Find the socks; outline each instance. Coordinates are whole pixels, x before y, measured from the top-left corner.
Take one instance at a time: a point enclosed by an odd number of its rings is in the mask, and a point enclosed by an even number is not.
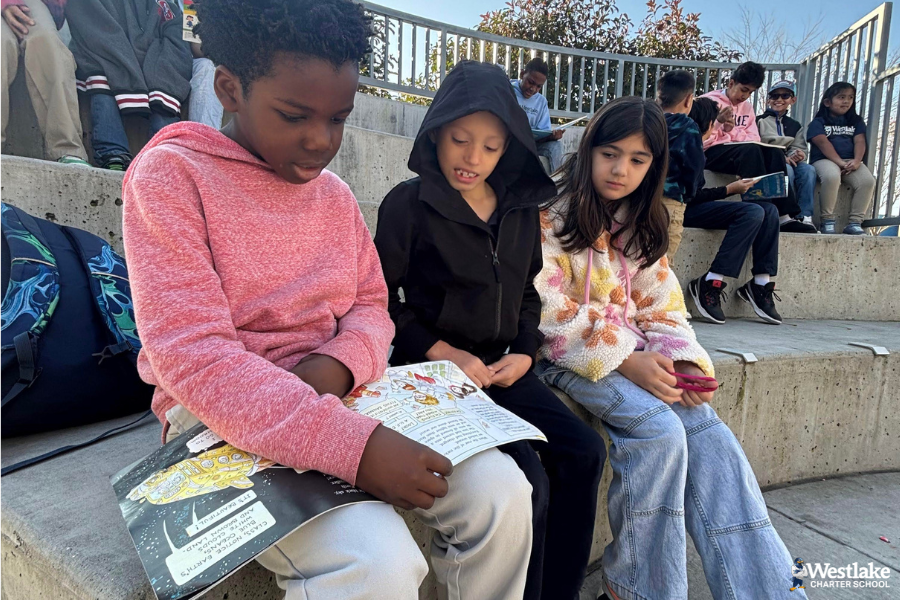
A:
[[[767,274],[761,274],[759,275],[754,275],[753,281],[756,285],[763,286],[767,285],[770,281],[770,276]]]
[[[788,215],[781,215],[779,218],[779,225],[786,223],[786,222],[791,220],[791,217]]]
[[[708,272],[705,277],[705,280],[709,281],[712,280],[722,281],[724,280],[724,276],[716,273],[710,272]]]

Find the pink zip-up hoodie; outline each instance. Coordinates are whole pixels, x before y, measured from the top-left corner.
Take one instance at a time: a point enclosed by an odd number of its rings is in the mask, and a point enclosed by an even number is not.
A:
[[[751,103],[747,101],[734,105],[727,96],[726,91],[722,89],[706,93],[700,97],[713,99],[720,107],[731,106],[734,112],[735,126],[731,131],[727,132],[723,130],[723,124],[716,121],[711,135],[703,144],[704,150],[713,146],[729,142],[760,141],[760,137],[756,123],[755,114]]]
[[[311,352],[335,357],[350,369],[358,386],[382,376],[394,330],[387,309],[387,291],[376,250],[349,186],[328,170],[306,185],[292,185],[281,178],[265,163],[215,129],[198,123],[182,122],[162,129],[135,159],[124,180],[124,240],[139,333],[143,344],[137,363],[142,378],[156,387],[152,408],[165,425],[165,412],[180,403],[229,443],[293,468],[314,469],[355,482],[358,465],[367,441],[378,422],[347,409],[336,396],[320,395],[288,370]]]

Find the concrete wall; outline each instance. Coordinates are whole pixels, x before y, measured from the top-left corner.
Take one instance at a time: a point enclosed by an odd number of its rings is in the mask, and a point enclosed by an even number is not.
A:
[[[900,243],[894,238],[783,234],[780,241],[779,310],[785,318],[818,319],[900,320],[900,296],[894,289],[900,273]],[[121,251],[121,174],[8,156],[1,160],[3,199],[41,217],[86,229],[104,237]],[[370,229],[376,230],[378,204],[393,186],[413,175],[397,157],[408,157],[413,139],[347,126],[342,147],[330,168],[347,182],[356,195]],[[673,266],[684,288],[693,279],[707,272],[724,232],[688,229]],[[752,316],[750,309],[733,296],[725,306],[727,316]],[[751,278],[749,258],[739,279],[730,281],[729,292]]]

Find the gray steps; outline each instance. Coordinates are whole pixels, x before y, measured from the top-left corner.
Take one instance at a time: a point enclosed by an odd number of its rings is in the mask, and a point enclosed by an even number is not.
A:
[[[814,319],[900,320],[900,295],[893,290],[900,277],[900,239],[894,238],[783,234],[780,240],[779,296],[783,299],[778,309],[785,318]],[[4,155],[0,161],[3,199],[35,215],[86,229],[109,240],[121,251],[121,174]],[[370,229],[376,230],[378,205],[394,185],[414,175],[404,165],[412,144],[412,139],[348,126],[341,149],[330,168],[346,181],[356,196]],[[674,269],[683,287],[708,270],[724,232],[688,229],[675,260]],[[751,309],[734,296],[724,305],[728,317],[753,317]],[[729,293],[751,278],[748,260],[738,279],[729,281]]]
[[[710,351],[721,386],[713,405],[740,440],[763,488],[844,474],[900,469],[900,415],[897,391],[900,387],[900,323],[840,321],[794,321],[775,327],[753,321],[737,320],[722,326],[696,324],[697,336]],[[152,451],[160,442],[160,426],[154,420],[115,437],[4,478],[0,527],[4,599],[45,598],[152,599],[152,594],[120,514],[107,477]],[[87,439],[112,425],[103,423],[42,435],[2,440],[3,465],[73,442]],[[210,593],[209,598],[270,598],[277,593],[271,575],[253,563]],[[597,560],[609,539],[605,495],[611,473],[607,467],[602,487],[592,560]],[[891,356],[876,356],[869,350],[849,345],[851,341],[887,346]],[[729,348],[756,354],[758,362],[749,364],[716,348]],[[420,523],[407,519],[421,548],[427,553],[427,535]],[[816,499],[788,517],[811,521]],[[431,579],[422,588],[420,598],[434,599]],[[856,522],[848,522],[844,529],[855,530]]]

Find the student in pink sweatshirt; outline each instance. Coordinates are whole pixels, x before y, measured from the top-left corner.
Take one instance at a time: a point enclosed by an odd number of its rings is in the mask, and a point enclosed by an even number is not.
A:
[[[703,144],[706,160],[706,169],[716,172],[737,175],[744,179],[774,173],[788,173],[784,154],[781,150],[751,143],[760,141],[753,106],[748,100],[763,84],[765,79],[765,66],[749,61],[738,66],[732,74],[725,89],[715,90],[702,96],[713,100],[720,106],[720,113],[710,136]],[[790,185],[787,185],[788,197],[770,200],[778,208],[781,232],[816,233],[815,227],[796,219],[802,210]]]
[[[367,54],[371,23],[361,6],[349,0],[219,0],[199,6],[205,50],[217,66],[215,92],[233,119],[222,131],[188,121],[164,128],[136,158],[124,182],[124,234],[137,320],[143,344],[138,366],[143,379],[157,387],[152,405],[169,440],[200,421],[233,445],[293,468],[317,470],[343,478],[387,502],[349,505],[320,516],[260,556],[259,561],[275,574],[288,599],[414,598],[429,568],[404,522],[390,504],[411,510],[435,532],[431,561],[445,597],[518,598],[522,595],[532,540],[531,487],[512,459],[492,448],[453,468],[444,456],[344,407],[340,399],[354,387],[381,377],[394,329],[387,311],[387,291],[377,254],[352,192],[339,178],[325,169],[340,148],[344,122],[353,108],[361,59]]]

